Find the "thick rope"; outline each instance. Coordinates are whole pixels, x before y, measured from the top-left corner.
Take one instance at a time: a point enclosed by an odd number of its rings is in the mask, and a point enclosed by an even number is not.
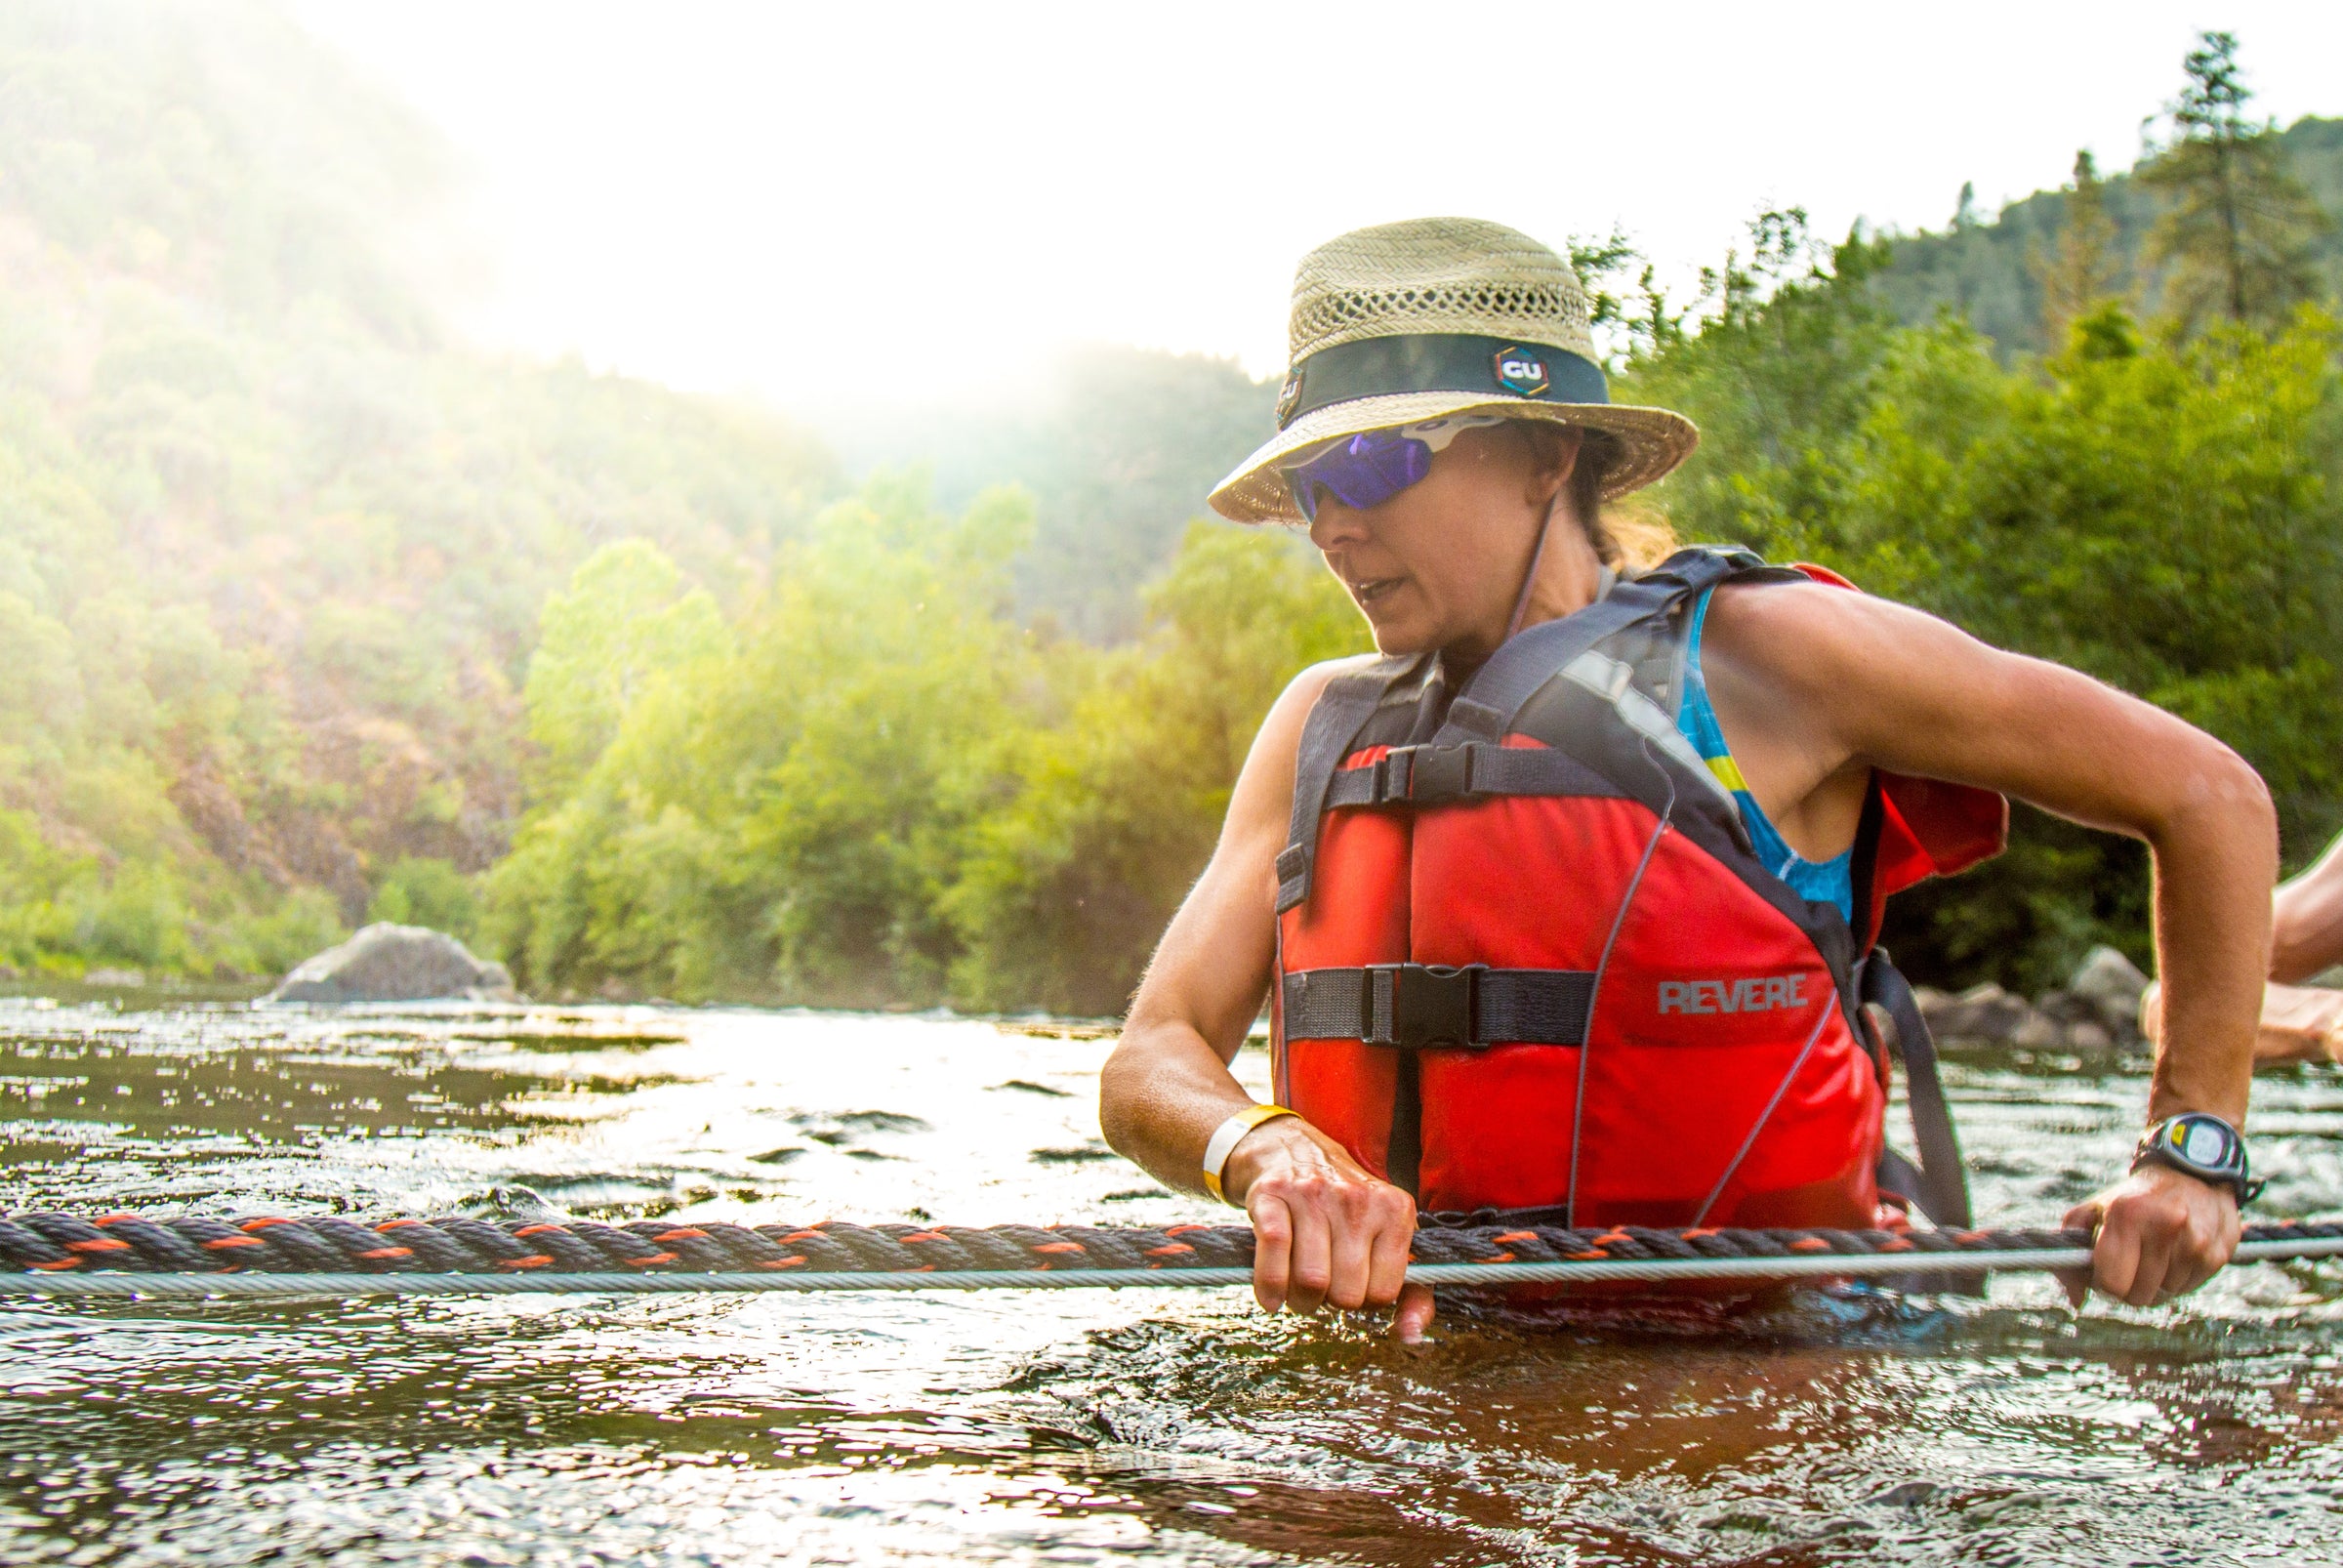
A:
[[[1247,1226],[1188,1224],[1158,1229],[1082,1226],[746,1225],[533,1219],[282,1217],[216,1218],[30,1213],[0,1217],[0,1296],[394,1295],[944,1289],[1229,1285],[1249,1280],[1254,1238]],[[1790,1279],[1810,1276],[1939,1278],[1996,1270],[2069,1268],[2088,1263],[2090,1236],[2081,1230],[1598,1229],[1497,1224],[1423,1225],[1415,1238],[1409,1278],[1430,1284]],[[2283,1221],[2245,1227],[2240,1261],[2343,1256],[2343,1222]]]

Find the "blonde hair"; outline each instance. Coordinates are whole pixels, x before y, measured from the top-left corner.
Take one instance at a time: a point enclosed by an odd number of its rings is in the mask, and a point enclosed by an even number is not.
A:
[[[1646,505],[1633,505],[1624,516],[1616,511],[1598,523],[1604,535],[1615,543],[1624,564],[1642,570],[1653,569],[1678,551],[1680,543],[1665,516]]]
[[[1616,439],[1606,433],[1582,427],[1561,427],[1545,422],[1511,420],[1508,427],[1520,433],[1540,462],[1559,466],[1562,428],[1578,429],[1582,442],[1567,484],[1572,510],[1600,561],[1609,567],[1654,567],[1675,552],[1678,543],[1665,516],[1645,503],[1634,504],[1625,514],[1605,515],[1603,496],[1608,477],[1620,455]]]

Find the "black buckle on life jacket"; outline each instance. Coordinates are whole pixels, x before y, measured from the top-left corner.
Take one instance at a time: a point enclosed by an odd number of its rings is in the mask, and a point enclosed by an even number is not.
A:
[[[1362,1012],[1369,1025],[1363,1038],[1366,1044],[1402,1049],[1476,1049],[1486,1046],[1477,1029],[1477,995],[1488,966],[1446,967],[1411,965],[1369,966],[1363,970],[1364,990]]]
[[[1422,804],[1459,798],[1472,793],[1472,745],[1432,746],[1427,744],[1394,748],[1380,761],[1377,794],[1377,802],[1404,801]]]

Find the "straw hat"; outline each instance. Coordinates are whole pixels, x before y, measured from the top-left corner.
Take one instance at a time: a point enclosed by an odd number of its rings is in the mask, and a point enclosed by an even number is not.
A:
[[[1240,522],[1303,521],[1278,470],[1286,460],[1336,437],[1469,414],[1545,420],[1604,432],[1617,449],[1602,491],[1610,499],[1662,478],[1691,453],[1699,437],[1693,422],[1669,410],[1613,405],[1591,342],[1586,298],[1571,267],[1548,248],[1508,227],[1473,220],[1441,217],[1363,228],[1337,237],[1303,257],[1295,274],[1290,326],[1291,369],[1279,400],[1279,432],[1215,487],[1210,503],[1221,516]]]

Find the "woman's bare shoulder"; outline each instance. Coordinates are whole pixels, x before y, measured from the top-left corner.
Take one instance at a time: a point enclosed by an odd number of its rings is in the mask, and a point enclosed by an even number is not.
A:
[[[1340,676],[1371,667],[1377,656],[1370,654],[1328,660],[1306,668],[1292,679],[1263,720],[1247,758],[1232,805],[1239,813],[1248,807],[1267,810],[1266,802],[1281,802],[1292,790],[1299,740],[1310,712],[1329,684]]]
[[[1343,675],[1365,670],[1377,664],[1380,656],[1373,653],[1363,653],[1324,661],[1307,667],[1294,677],[1279,700],[1278,706],[1283,707],[1290,703],[1297,703],[1307,709],[1334,680]]]
[[[1344,675],[1371,667],[1376,661],[1377,655],[1363,654],[1324,661],[1305,668],[1292,679],[1263,721],[1253,754],[1254,762],[1260,760],[1266,752],[1282,752],[1286,765],[1291,766],[1295,744],[1311,709],[1332,681]]]
[[[1716,590],[1704,628],[1704,646],[1720,659],[1751,672],[1777,672],[1794,683],[1831,687],[1841,677],[1843,665],[1872,663],[1880,641],[1947,635],[1968,640],[1941,619],[1894,600],[1819,582],[1772,582],[1727,583]]]

